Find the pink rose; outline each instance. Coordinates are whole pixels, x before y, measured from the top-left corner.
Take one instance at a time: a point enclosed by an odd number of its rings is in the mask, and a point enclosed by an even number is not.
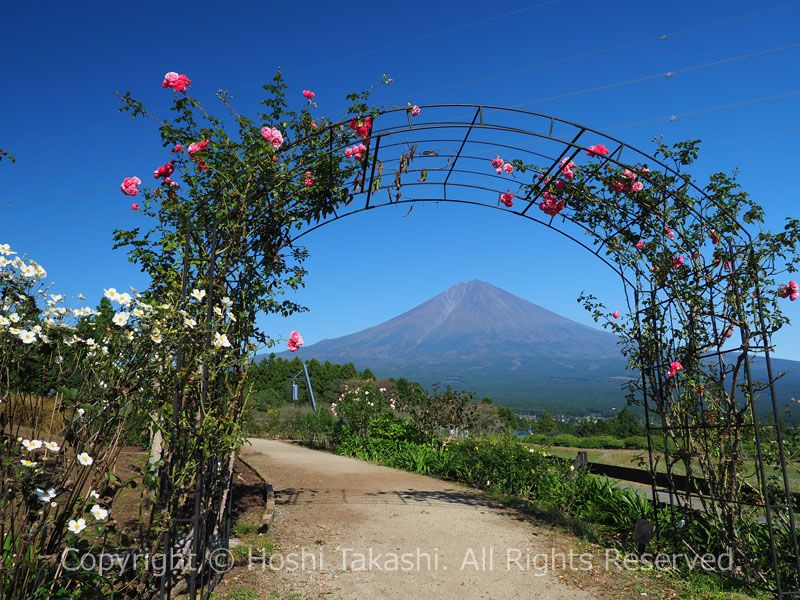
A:
[[[134,210],[138,210],[139,206],[139,204],[137,203],[133,203],[131,206],[131,210],[136,211]]]
[[[639,250],[641,250],[643,246],[644,248],[645,242],[642,240],[641,240],[636,243],[636,249]]]
[[[679,361],[674,361],[670,363],[670,367],[668,371],[668,377],[674,377],[678,371],[685,370]]]
[[[574,178],[574,172],[571,170],[575,167],[575,163],[571,161],[567,158],[563,158],[560,164],[561,173],[566,179],[571,180]]]
[[[171,87],[177,91],[183,91],[190,85],[191,81],[185,74],[178,75],[176,72],[170,72],[165,75],[162,84],[163,88]]]
[[[122,192],[127,195],[131,196],[135,196],[141,191],[136,188],[141,184],[141,180],[137,177],[129,177],[124,179],[120,187]]]
[[[631,180],[636,180],[638,176],[637,174],[633,172],[628,169],[623,170],[623,175]]]
[[[420,112],[420,108],[416,105],[415,104],[411,110],[411,115],[414,117],[418,116]]]
[[[674,257],[672,269],[676,269],[680,268],[683,264],[685,259],[684,259],[683,255],[681,255],[676,258],[675,259]]]
[[[503,159],[502,159],[498,156],[495,157],[495,158],[491,160],[491,165],[495,168],[499,168],[503,167],[504,163]]]
[[[612,180],[609,184],[609,189],[615,194],[619,194],[619,193],[628,191],[628,188],[626,184],[620,181]]]
[[[292,352],[296,351],[303,345],[304,341],[301,335],[297,331],[293,331],[290,336],[290,338],[287,343],[288,348]]]
[[[597,145],[589,146],[586,153],[588,156],[601,155],[605,155],[609,153],[609,150],[605,146],[601,144],[602,145]]]
[[[620,311],[616,310],[612,313],[613,318],[615,319],[619,318],[620,313],[618,312]]]
[[[779,289],[778,293],[779,297],[784,298],[789,297],[791,301],[797,300],[800,295],[800,288],[797,282],[792,280],[786,285]]]
[[[306,98],[310,100],[314,98],[315,97],[315,93],[311,91],[307,90],[302,90],[302,95]]]
[[[635,181],[631,186],[631,190],[634,192],[638,192],[643,190],[643,183],[639,181]]]
[[[281,133],[278,129],[274,128],[265,127],[262,128],[262,137],[269,142],[270,142],[274,149],[278,149],[283,143],[284,139]]]
[[[164,75],[164,80],[162,83],[162,87],[166,88],[167,87],[171,87],[174,81],[178,80],[178,74],[174,72],[169,72]]]
[[[512,164],[510,163],[505,163],[503,166],[503,170],[507,173],[509,174],[513,172],[514,168]]]
[[[178,152],[182,150],[183,148],[184,147],[180,144],[176,144],[174,148],[173,147],[173,152]]]
[[[500,200],[506,207],[512,207],[513,205],[513,200],[514,196],[509,191],[508,193],[502,194],[501,193]]]
[[[558,199],[552,194],[549,192],[543,192],[543,200],[539,203],[539,207],[542,211],[551,216],[556,216],[565,206],[564,202]]]

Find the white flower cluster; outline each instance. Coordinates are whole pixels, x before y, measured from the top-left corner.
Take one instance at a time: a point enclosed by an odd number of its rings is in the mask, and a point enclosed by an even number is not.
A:
[[[26,451],[31,452],[42,448],[43,447],[47,450],[55,453],[60,451],[60,447],[58,443],[53,441],[47,442],[43,442],[40,440],[35,439],[33,440],[25,439],[21,440],[21,444]]]
[[[63,294],[51,294],[47,296],[43,290],[37,290],[44,298],[45,307],[38,320],[24,318],[13,300],[7,298],[0,308],[0,335],[5,330],[25,345],[31,345],[37,342],[48,344],[85,345],[88,349],[87,356],[91,358],[100,355],[109,356],[111,340],[106,336],[99,341],[91,337],[81,338],[77,333],[77,327],[83,319],[101,316],[100,312],[88,306],[70,309],[62,305],[65,300]],[[131,293],[119,292],[115,287],[104,288],[104,296],[120,307],[111,318],[116,330],[126,342],[132,342],[139,336],[145,336],[155,344],[162,344],[164,337],[162,331],[169,319],[172,306],[168,304],[154,305],[143,300],[140,293],[131,287]],[[8,244],[0,244],[0,281],[17,281],[24,286],[34,285],[34,280],[46,277],[46,271],[34,261],[25,262],[18,257],[12,259],[6,258],[16,254]],[[237,320],[231,310],[233,303],[228,297],[223,297],[220,305],[214,307],[214,315],[232,322]],[[215,349],[230,348],[231,343],[224,331],[216,331],[213,340]],[[181,309],[183,327],[191,330],[197,327],[198,319]],[[194,289],[190,295],[190,299],[202,303],[206,296],[206,290]],[[19,297],[20,303],[27,298]],[[56,362],[61,362],[61,358],[57,357]],[[78,298],[85,299],[80,293]]]
[[[64,362],[58,351],[70,347],[79,359],[90,358],[92,393],[100,397],[80,399],[82,406],[73,406],[72,419],[85,427],[92,423],[91,415],[99,415],[121,390],[119,381],[124,381],[126,365],[130,365],[131,356],[143,356],[161,369],[172,359],[172,348],[164,340],[173,341],[175,335],[199,335],[198,328],[211,332],[214,348],[221,352],[233,346],[227,330],[235,319],[232,300],[225,296],[210,309],[202,304],[209,300],[206,290],[195,289],[185,298],[175,301],[176,307],[169,303],[154,303],[132,288],[126,293],[111,287],[103,290],[113,309],[110,320],[97,318],[106,314],[88,306],[71,306],[63,294],[51,293],[41,281],[48,274],[37,262],[18,257],[8,244],[0,244],[0,362],[18,355],[24,359],[30,354],[16,350],[47,347],[57,365]],[[44,505],[57,507],[56,498],[62,493],[70,498],[66,505],[74,505],[71,493],[55,481],[47,481],[48,455],[54,453],[67,454],[60,444],[65,442],[18,438],[19,474],[27,481],[34,476],[27,493]],[[93,489],[81,509],[85,514],[69,514],[68,531],[77,534],[87,528],[88,511],[97,522],[108,519],[111,506],[104,507],[99,494]],[[100,454],[93,457],[79,446],[73,464],[85,473],[97,468]],[[146,382],[139,382],[138,392],[148,394]],[[58,395],[59,384],[55,383],[48,396]],[[145,351],[131,344],[137,341],[145,343]],[[86,297],[78,293],[76,297],[85,303]],[[209,310],[212,323],[206,323]],[[38,309],[31,310],[32,300]]]
[[[12,259],[6,257],[16,255],[16,252],[11,251],[9,244],[0,244],[0,268],[5,269],[14,268],[18,270],[21,276],[28,279],[44,279],[48,273],[35,261],[30,261],[27,263],[17,256]]]

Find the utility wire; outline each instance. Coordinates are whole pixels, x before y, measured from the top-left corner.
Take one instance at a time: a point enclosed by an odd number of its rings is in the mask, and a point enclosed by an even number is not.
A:
[[[721,105],[696,110],[675,115],[616,125],[599,129],[601,133],[664,121],[673,121],[684,118],[765,102],[777,100],[800,95],[800,89],[789,92]],[[67,224],[75,224],[89,221],[119,219],[120,212],[115,212],[93,218],[61,221],[57,223],[23,228],[10,228],[10,233],[25,232],[43,229],[49,229]],[[704,143],[702,147],[708,147],[747,141],[774,136],[800,132],[800,128],[793,128],[746,137],[720,141]],[[83,194],[71,194],[71,195],[36,202],[47,202],[80,196]],[[532,142],[526,146],[534,145],[541,142]],[[105,191],[104,187],[101,191]]]
[[[800,2],[795,2],[786,5],[702,25],[663,35],[646,38],[640,40],[566,57],[497,74],[487,76],[455,84],[414,93],[403,98],[412,98],[433,93],[444,91],[493,80],[526,72],[592,57],[657,41],[663,41],[675,37],[711,28],[794,7],[800,6]],[[391,100],[401,100],[398,97]]]
[[[683,118],[734,108],[787,98],[800,95],[800,90],[794,90],[794,91],[732,103],[705,108],[683,113],[667,116],[658,117],[645,120],[627,123],[604,128],[603,131],[610,131],[627,128],[664,121],[676,121]]]
[[[615,125],[596,129],[601,132],[608,132],[665,121],[676,121],[684,118],[766,102],[773,101],[800,95],[800,89],[788,92],[756,98],[728,104],[714,106],[669,116],[662,116],[649,119]],[[26,203],[21,207],[26,208],[31,206],[76,198],[84,198],[90,195],[108,192],[108,189],[104,187],[66,195],[42,199]],[[775,132],[748,137],[709,143],[705,143],[704,147],[745,141],[800,131],[797,129],[788,129]],[[18,229],[11,229],[11,231],[28,231],[37,229],[37,227]],[[71,223],[84,222],[81,220],[76,221],[61,221],[58,223]],[[6,207],[0,205],[0,209],[12,208],[12,204]],[[534,145],[540,142],[533,142],[526,145]],[[113,213],[115,219],[119,213]]]
[[[286,77],[300,74],[345,62],[384,51],[426,40],[435,37],[511,16],[552,5],[560,2],[563,0],[549,0],[549,1],[541,3],[469,23],[449,28],[436,32],[394,43],[378,48],[366,51],[331,61],[313,66],[286,73]],[[233,90],[234,91],[262,85],[261,81],[243,85]]]
[[[786,9],[800,6],[800,2],[793,2],[785,5],[701,25],[687,29],[594,51],[578,55],[563,58],[503,73],[448,86],[420,92],[405,96],[402,99],[465,86],[519,73],[582,59],[655,41],[659,41],[735,22],[740,21]],[[342,59],[291,73],[296,74],[330,65],[395,47],[400,46],[483,23],[543,7],[561,0],[551,0],[553,1],[531,6],[492,17],[409,40]],[[236,89],[242,89],[256,84],[247,84]],[[43,200],[47,202],[69,197],[61,197],[54,199]],[[659,77],[660,75],[649,76],[652,78]],[[585,91],[572,94],[588,93]],[[117,162],[111,164],[128,164]],[[54,179],[61,176],[56,176],[48,179]]]
[[[510,108],[516,108],[585,94],[624,86],[665,77],[670,78],[676,75],[730,63],[800,47],[800,42],[770,49],[747,54],[693,66],[670,72],[664,72],[642,77],[566,93],[539,99],[528,101],[511,106]]]
[[[528,101],[510,106],[510,108],[518,108],[546,102],[629,85],[664,77],[671,77],[675,75],[712,67],[800,47],[800,43],[795,43],[778,47],[684,68],[671,72],[654,74],[629,80],[622,81],[548,97]],[[603,129],[607,131],[631,127],[667,120],[673,120],[721,110],[794,96],[800,94],[800,90],[772,96],[768,96],[733,104],[712,107],[678,115],[672,115],[668,117],[659,117],[647,120],[617,125]],[[82,194],[72,194],[52,198],[47,198],[25,203],[25,207],[78,197]],[[98,193],[105,189],[89,190],[82,195]],[[737,18],[742,19],[768,11],[750,14]],[[469,115],[453,117],[447,121],[455,120]],[[0,209],[12,208],[13,204],[6,206],[0,206]],[[800,5],[800,2],[796,2],[785,7]],[[713,26],[715,24],[709,24],[695,29]]]

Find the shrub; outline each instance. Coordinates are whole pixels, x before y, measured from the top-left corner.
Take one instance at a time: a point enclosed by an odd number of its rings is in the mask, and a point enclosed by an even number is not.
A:
[[[605,436],[598,436],[583,438],[578,440],[578,447],[590,449],[621,449],[625,447],[624,441],[607,435]]]
[[[333,437],[336,442],[353,435],[364,438],[368,436],[370,424],[387,414],[392,413],[396,410],[396,400],[388,395],[386,388],[380,387],[369,381],[361,385],[354,387],[347,386],[335,402],[331,403],[329,411],[335,419],[335,423],[333,427]]]
[[[634,436],[623,439],[625,449],[642,449],[647,450],[648,448],[647,438],[644,436]]]
[[[551,438],[550,442],[553,446],[570,447],[574,447],[578,446],[578,438],[572,435],[568,434],[561,434]]]

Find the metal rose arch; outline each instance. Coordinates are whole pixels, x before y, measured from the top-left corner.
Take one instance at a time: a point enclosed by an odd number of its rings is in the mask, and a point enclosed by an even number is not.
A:
[[[716,174],[702,189],[682,170],[696,158],[697,146],[692,142],[659,148],[653,156],[590,128],[542,114],[493,106],[447,104],[387,110],[349,121],[362,140],[348,147],[337,142],[348,120],[315,131],[312,135],[330,141],[327,152],[299,164],[294,175],[321,186],[337,180],[324,174],[349,162],[352,174],[344,187],[333,184],[323,192],[329,200],[325,209],[313,214],[301,214],[284,241],[290,245],[321,226],[354,214],[382,207],[396,206],[404,213],[420,202],[444,202],[482,206],[534,221],[567,237],[588,250],[619,275],[627,298],[628,315],[611,314],[592,296],[582,297],[585,306],[619,336],[634,377],[626,386],[629,401],[643,407],[648,432],[649,466],[652,478],[652,512],[641,516],[653,524],[656,536],[673,544],[677,552],[729,554],[732,563],[726,573],[785,598],[800,591],[800,554],[796,529],[796,498],[790,491],[775,373],[771,366],[772,334],[785,323],[778,304],[788,291],[777,280],[775,241],[754,232],[763,215],[730,178]],[[755,369],[767,372],[766,381],[756,380]]]

